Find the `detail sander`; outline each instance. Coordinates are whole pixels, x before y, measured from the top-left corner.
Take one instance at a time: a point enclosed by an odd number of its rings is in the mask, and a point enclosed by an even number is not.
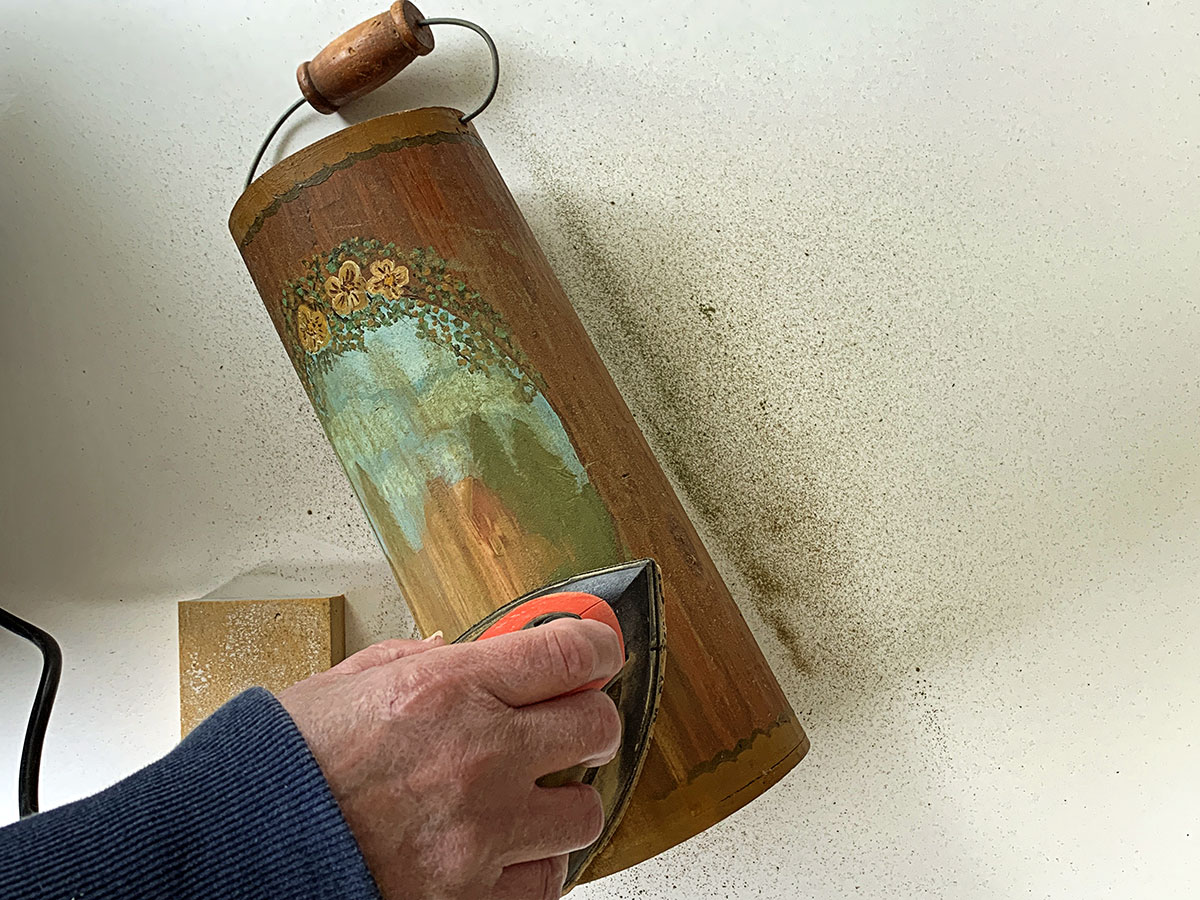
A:
[[[622,726],[622,742],[615,759],[600,767],[580,767],[546,777],[538,783],[548,787],[574,780],[594,786],[600,794],[605,814],[604,830],[594,843],[569,855],[566,888],[573,886],[595,855],[600,852],[617,828],[643,765],[659,703],[663,673],[665,643],[660,572],[654,560],[643,559],[587,573],[540,588],[506,604],[468,629],[454,643],[481,640],[538,626],[560,618],[594,619],[611,627],[621,642],[626,661],[620,672],[606,684],[594,682],[576,690],[603,689],[616,704]]]

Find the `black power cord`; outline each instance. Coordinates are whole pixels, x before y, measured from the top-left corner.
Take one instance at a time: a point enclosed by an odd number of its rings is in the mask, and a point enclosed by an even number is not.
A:
[[[43,668],[28,723],[20,762],[18,792],[20,817],[25,818],[38,812],[38,791],[41,757],[48,722],[61,674],[62,656],[60,647],[51,635],[30,623],[0,608],[0,625],[33,643],[42,652]]]

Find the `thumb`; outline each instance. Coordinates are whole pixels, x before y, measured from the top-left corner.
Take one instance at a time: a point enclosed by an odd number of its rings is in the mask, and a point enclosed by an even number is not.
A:
[[[368,669],[421,653],[433,648],[443,646],[446,642],[440,630],[424,640],[389,639],[372,645],[352,655],[333,667],[330,671],[339,674],[356,674]]]

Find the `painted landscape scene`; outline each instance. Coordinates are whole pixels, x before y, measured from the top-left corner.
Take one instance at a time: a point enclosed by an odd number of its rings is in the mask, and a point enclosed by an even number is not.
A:
[[[613,522],[579,460],[558,417],[542,394],[540,376],[529,364],[497,312],[431,250],[400,251],[376,241],[353,240],[312,261],[310,272],[285,287],[282,307],[290,335],[289,350],[323,424],[412,608],[423,608],[414,598],[437,598],[459,632],[506,601],[550,581],[622,560]],[[433,623],[416,623],[427,634]]]

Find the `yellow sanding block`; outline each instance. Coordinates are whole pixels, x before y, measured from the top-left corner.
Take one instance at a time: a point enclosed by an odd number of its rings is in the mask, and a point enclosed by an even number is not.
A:
[[[202,600],[182,601],[178,605],[180,669],[181,732],[183,736],[224,703],[248,687],[261,686],[275,693],[313,674],[324,671],[344,659],[344,596],[325,598],[269,600]]]

